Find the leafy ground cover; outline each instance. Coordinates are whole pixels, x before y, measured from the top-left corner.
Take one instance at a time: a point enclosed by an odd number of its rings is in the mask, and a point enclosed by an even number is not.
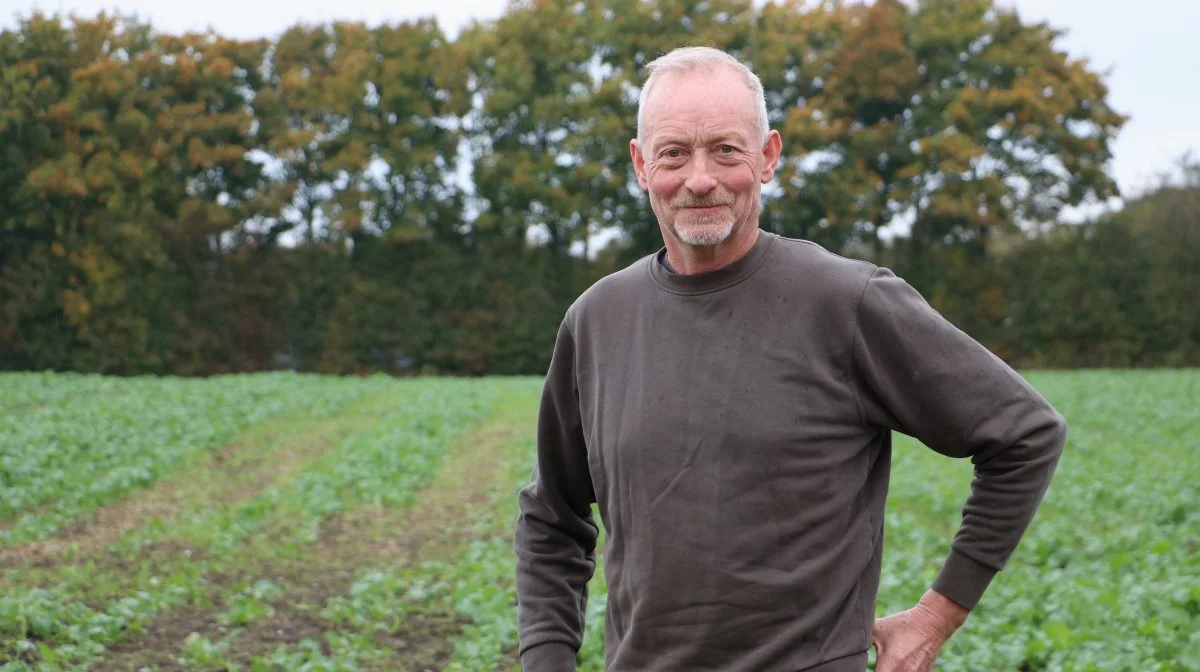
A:
[[[518,670],[511,538],[517,491],[530,477],[539,382],[533,379],[423,380],[350,379],[278,374],[193,380],[109,378],[43,374],[2,375],[0,386],[0,670]],[[1031,374],[1031,380],[1065,413],[1072,427],[1067,452],[1032,530],[970,619],[945,649],[938,670],[1200,670],[1200,417],[1200,371],[1086,372]],[[928,585],[946,551],[970,482],[970,463],[947,460],[902,437],[896,447],[879,614],[907,608]],[[586,642],[578,660],[581,672],[603,670],[603,571],[592,581]]]
[[[320,418],[338,414],[345,404],[377,388],[383,380],[317,379],[285,374],[199,379],[136,379],[119,383],[101,378],[69,375],[60,383],[41,375],[14,374],[11,394],[6,374],[2,408],[13,410],[0,414],[0,518],[0,542],[18,542],[45,538],[81,516],[132,491],[146,487],[173,470],[185,469],[203,454],[231,438],[238,431],[277,414],[303,412]]]

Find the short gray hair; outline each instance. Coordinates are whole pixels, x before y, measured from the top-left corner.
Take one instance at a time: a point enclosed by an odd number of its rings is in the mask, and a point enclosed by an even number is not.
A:
[[[648,74],[639,96],[637,122],[637,137],[640,146],[643,140],[644,120],[644,111],[650,92],[659,79],[666,74],[690,72],[701,68],[712,69],[722,66],[730,67],[740,75],[755,97],[757,110],[757,121],[760,133],[760,142],[765,143],[770,130],[763,86],[758,76],[748,67],[724,51],[709,47],[682,47],[674,50],[658,58],[646,65],[644,69]]]

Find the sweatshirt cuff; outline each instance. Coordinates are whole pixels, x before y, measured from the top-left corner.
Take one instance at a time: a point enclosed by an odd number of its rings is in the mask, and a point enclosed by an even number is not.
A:
[[[526,672],[575,672],[576,654],[570,645],[560,642],[546,642],[534,646],[526,650],[521,656],[522,669]]]
[[[969,610],[974,608],[985,591],[998,570],[989,567],[952,549],[932,587],[936,591],[961,606]]]

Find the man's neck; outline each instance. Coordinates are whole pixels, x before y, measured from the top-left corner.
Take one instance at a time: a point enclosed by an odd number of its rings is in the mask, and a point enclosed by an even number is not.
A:
[[[668,232],[664,237],[668,266],[677,273],[684,275],[693,275],[717,270],[735,262],[751,250],[759,236],[759,228],[756,223],[738,227],[729,238],[716,246],[692,246],[683,243]]]

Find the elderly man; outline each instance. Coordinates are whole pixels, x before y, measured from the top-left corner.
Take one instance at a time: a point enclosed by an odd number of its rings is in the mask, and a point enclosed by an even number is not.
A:
[[[932,310],[917,292],[887,269],[839,257],[813,244],[760,231],[760,188],[772,178],[781,154],[781,135],[769,129],[761,83],[749,69],[721,51],[687,47],[651,62],[639,103],[638,136],[630,145],[636,173],[659,222],[665,248],[596,283],[570,307],[559,329],[538,418],[537,460],[531,484],[522,490],[515,536],[521,656],[526,672],[573,671],[583,632],[587,582],[592,575],[598,530],[590,511],[596,502],[607,533],[606,667],[607,671],[863,672],[873,643],[879,672],[925,671],[1009,557],[1041,502],[1065,442],[1063,418],[1015,372]],[[912,609],[875,621],[893,429],[915,437],[940,454],[972,458],[976,477],[957,533],[935,582]]]

